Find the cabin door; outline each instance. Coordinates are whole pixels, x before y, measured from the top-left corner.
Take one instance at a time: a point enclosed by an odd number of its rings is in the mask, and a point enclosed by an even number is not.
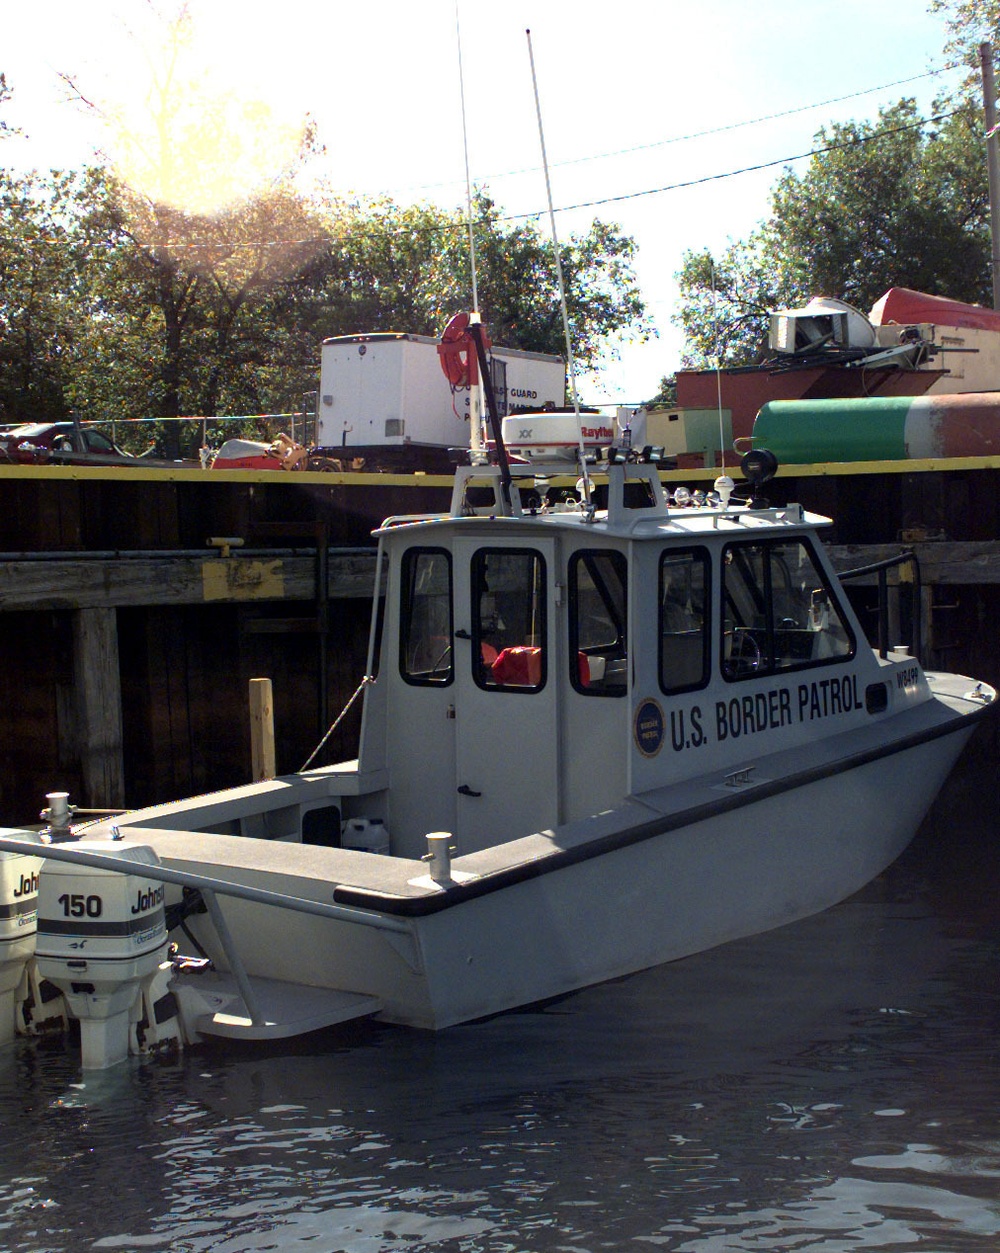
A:
[[[454,550],[455,618],[456,846],[462,854],[555,825],[559,815],[557,687],[560,676],[556,658],[555,545],[551,539],[540,538],[529,543],[456,541]]]

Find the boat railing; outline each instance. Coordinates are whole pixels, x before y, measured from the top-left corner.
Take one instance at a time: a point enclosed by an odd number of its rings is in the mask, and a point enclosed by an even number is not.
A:
[[[906,550],[894,556],[847,571],[838,572],[840,581],[876,576],[878,593],[877,610],[877,648],[879,656],[885,660],[890,649],[890,639],[891,599],[897,596],[901,587],[906,585],[910,590],[910,651],[915,657],[919,657],[921,634],[920,626],[921,606],[921,585],[919,561],[914,550]],[[893,584],[889,583],[888,571],[905,565],[911,566],[908,578],[901,576]],[[898,623],[900,614],[895,615]]]
[[[408,934],[410,929],[406,921],[351,907],[326,903],[165,866],[104,855],[91,850],[74,847],[73,842],[49,844],[40,841],[34,832],[25,831],[22,838],[0,837],[0,851],[19,854],[41,859],[75,863],[118,874],[134,875],[199,890],[212,921],[232,975],[253,1024],[263,1023],[264,1018],[252,985],[218,900],[218,896],[227,896],[356,924],[380,930]]]

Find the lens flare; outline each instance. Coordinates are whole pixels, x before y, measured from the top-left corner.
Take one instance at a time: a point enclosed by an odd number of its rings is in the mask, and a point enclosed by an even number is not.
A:
[[[306,115],[297,115],[285,92],[247,56],[247,50],[210,21],[211,9],[200,11],[195,21],[195,6],[183,3],[167,16],[151,7],[144,23],[120,32],[130,55],[116,59],[115,78],[104,83],[96,109],[105,124],[105,156],[121,181],[136,195],[154,204],[195,216],[217,215],[289,181],[309,150],[313,131]],[[79,92],[89,104],[89,93]]]
[[[305,122],[297,125],[281,121],[266,104],[233,96],[198,96],[193,91],[181,90],[146,120],[133,114],[113,124],[110,157],[120,179],[136,193],[156,204],[167,205],[189,215],[206,216],[218,214],[286,180],[303,150],[307,132]]]

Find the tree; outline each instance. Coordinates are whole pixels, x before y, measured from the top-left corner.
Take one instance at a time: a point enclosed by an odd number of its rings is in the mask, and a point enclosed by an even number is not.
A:
[[[787,169],[771,193],[771,216],[747,241],[732,244],[716,267],[722,362],[747,365],[759,359],[767,340],[767,312],[820,294],[836,296],[865,311],[891,286],[905,286],[970,302],[989,300],[988,189],[982,151],[982,126],[976,108],[968,101],[927,123],[910,99],[881,110],[876,123],[849,122],[821,129],[815,139],[815,151],[803,175]],[[711,311],[711,259],[687,253],[680,275],[681,299],[677,320],[687,335],[686,363],[707,364],[716,337]]]
[[[12,97],[12,93],[7,83],[5,74],[0,73],[0,106],[6,105]],[[11,127],[5,119],[0,118],[0,139],[7,137],[8,135],[17,133],[16,129]]]
[[[239,375],[263,359],[257,336],[266,337],[267,327],[259,325],[270,293],[288,278],[298,272],[326,238],[306,202],[283,186],[255,196],[240,205],[213,216],[194,215],[130,197],[125,200],[119,228],[132,246],[130,270],[145,288],[146,297],[157,309],[162,331],[159,383],[155,402],[160,416],[174,416],[180,412],[216,414],[221,406],[238,408],[255,397]]]
[[[699,367],[738,365],[758,360],[767,345],[769,313],[795,294],[791,282],[781,283],[779,271],[768,255],[766,233],[758,230],[747,242],[731,244],[717,261],[709,252],[685,252],[679,277],[680,301],[674,320],[685,332],[684,364]]]
[[[453,313],[470,305],[467,225],[462,213],[421,206],[308,201],[280,186],[214,215],[188,213],[141,196],[104,169],[75,174],[0,179],[0,271],[6,298],[0,317],[0,401],[8,418],[59,418],[74,410],[85,420],[298,410],[304,393],[316,388],[319,343],[329,335],[394,329],[437,336]],[[481,197],[475,222],[482,310],[496,343],[560,355],[566,351],[550,247],[533,225],[505,223],[490,200]],[[597,222],[587,234],[562,245],[576,357],[582,370],[596,364],[609,333],[646,334],[645,315],[632,268],[633,244],[616,227]],[[177,440],[163,450],[177,456]]]
[[[185,5],[163,23],[163,41],[153,61],[146,119],[91,102],[73,80],[63,77],[80,101],[100,114],[111,130],[114,174],[106,179],[105,219],[120,262],[116,281],[156,315],[145,320],[147,330],[159,328],[153,375],[147,379],[146,412],[163,419],[187,413],[214,415],[220,404],[246,403],[248,368],[259,358],[252,327],[269,289],[300,268],[326,240],[305,199],[292,190],[293,177],[314,148],[315,136],[307,119],[291,136],[259,102],[216,93],[185,65],[193,27]],[[175,458],[180,452],[177,424],[165,428],[164,453]],[[104,295],[114,301],[115,283]]]
[[[495,343],[563,356],[566,350],[553,247],[534,223],[506,223],[489,195],[481,190],[475,198],[473,219],[479,269],[480,304]],[[609,336],[620,334],[644,341],[652,334],[634,271],[635,243],[615,225],[595,219],[586,235],[571,235],[559,245],[574,358],[582,371],[598,368]],[[451,258],[451,282],[458,308],[464,305],[460,295],[468,290],[470,266],[466,235],[455,228],[453,236],[457,244]],[[461,216],[454,214],[456,228]]]
[[[335,334],[391,330],[438,335],[452,314],[470,306],[469,242],[465,214],[424,205],[400,206],[387,199],[357,202],[324,192],[308,198],[296,190],[296,178],[318,145],[311,124],[280,133],[261,104],[218,94],[186,68],[192,19],[183,5],[162,23],[162,46],[148,59],[153,73],[145,119],[91,100],[73,79],[63,78],[83,106],[99,113],[110,129],[106,165],[78,175],[35,177],[30,188],[11,186],[9,240],[0,241],[0,260],[18,279],[7,291],[11,331],[0,352],[0,400],[13,412],[59,417],[71,407],[83,418],[165,418],[298,409],[303,393],[316,389],[320,341]],[[507,222],[485,192],[473,204],[482,311],[498,344],[561,355],[565,348],[551,245],[533,223]],[[616,226],[595,221],[587,234],[571,237],[560,249],[574,346],[581,370],[598,364],[607,337],[617,332],[644,339],[650,332],[634,273],[634,243]],[[175,458],[180,450],[177,422],[167,425],[162,452]]]
[[[329,246],[274,292],[274,297],[295,324],[286,323],[285,354],[315,360],[316,346],[326,337],[363,331],[399,330],[436,336],[454,313],[471,307],[471,268],[466,217],[461,210],[447,211],[425,205],[402,207],[387,199],[365,202],[332,199],[322,211]],[[473,219],[480,308],[494,342],[526,350],[565,355],[565,343],[551,246],[533,224],[508,224],[485,192],[475,198]],[[650,333],[633,268],[635,244],[615,226],[596,221],[585,236],[570,238],[561,249],[574,351],[582,370],[597,366],[608,335],[619,332],[643,338]]]
[[[87,178],[70,174],[54,174],[46,181],[33,174],[18,176],[0,170],[0,284],[4,293],[0,308],[0,421],[54,420],[67,416],[68,404],[65,390],[71,376],[74,344],[82,322],[79,299],[85,283],[89,257],[86,244],[76,233],[79,209],[87,194]]]
[[[981,299],[988,274],[988,242],[981,234],[988,197],[981,125],[968,104],[929,132],[911,99],[880,111],[877,123],[848,123],[819,131],[816,141],[818,152],[801,178],[787,170],[772,195],[771,239],[796,285],[839,296],[865,310],[893,284],[969,300]]]
[[[970,67],[970,85],[979,81],[979,45],[984,41],[991,42],[995,51],[1000,43],[1000,0],[931,0],[929,11],[944,13],[949,34],[949,40],[945,47],[945,51],[967,62]]]
[[[677,406],[677,384],[676,375],[668,375],[661,379],[657,393],[644,404],[648,407],[659,406],[673,407]]]

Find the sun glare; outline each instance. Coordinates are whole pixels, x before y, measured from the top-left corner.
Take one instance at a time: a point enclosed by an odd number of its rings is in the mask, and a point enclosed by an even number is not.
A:
[[[194,215],[215,215],[278,183],[291,170],[304,140],[304,124],[295,125],[276,118],[266,103],[229,96],[184,95],[183,100],[169,102],[156,114],[144,118],[130,112],[112,124],[109,154],[121,179],[145,199]]]
[[[286,179],[298,161],[306,135],[306,118],[294,118],[289,107],[280,101],[270,102],[253,92],[252,84],[268,82],[255,75],[235,45],[228,50],[196,23],[185,5],[171,21],[160,21],[138,34],[134,28],[128,34],[134,53],[129,71],[109,84],[100,110],[106,126],[107,156],[124,182],[139,196],[192,215],[214,215],[229,209]]]

